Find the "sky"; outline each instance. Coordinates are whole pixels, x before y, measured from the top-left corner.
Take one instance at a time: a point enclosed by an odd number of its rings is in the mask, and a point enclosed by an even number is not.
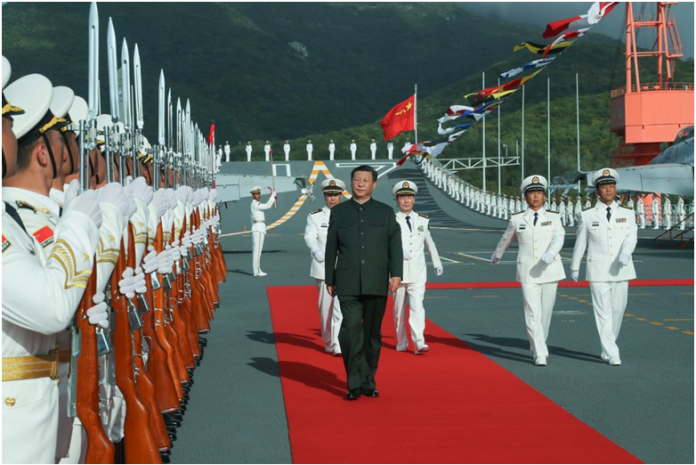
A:
[[[540,32],[544,30],[547,23],[586,13],[592,3],[588,2],[472,2],[458,2],[467,8],[472,9],[487,15],[508,21],[518,21],[540,28]],[[678,2],[672,9],[682,43],[684,58],[694,58],[694,2]],[[620,4],[591,30],[616,39],[625,37],[625,8]],[[643,11],[643,16],[647,17],[652,13],[655,17],[656,7],[656,2],[633,2],[634,17],[638,15]],[[639,46],[651,49],[655,39],[655,34],[647,29],[639,32]]]

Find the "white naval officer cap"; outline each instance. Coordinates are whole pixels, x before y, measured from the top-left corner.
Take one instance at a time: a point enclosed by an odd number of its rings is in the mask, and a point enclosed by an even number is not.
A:
[[[50,106],[50,110],[56,117],[65,119],[74,100],[75,95],[73,90],[65,86],[57,86],[53,88],[53,94]],[[67,125],[64,125],[62,129],[64,131]]]
[[[250,192],[252,194],[258,193],[259,195],[261,192],[261,187],[259,186],[254,186]]]
[[[10,116],[20,114],[24,112],[20,107],[14,106],[6,99],[4,91],[3,90],[2,99],[2,115],[6,115]],[[4,90],[10,79],[11,75],[11,66],[8,60],[2,55],[2,89]]]
[[[616,184],[619,180],[619,175],[617,171],[611,168],[604,168],[599,170],[593,175],[592,180],[592,184],[596,187],[601,184],[606,183],[612,183]]]
[[[7,100],[22,102],[22,106],[25,110],[23,114],[14,116],[13,130],[18,140],[18,144],[22,146],[39,138],[44,133],[64,121],[56,117],[50,110],[53,93],[53,86],[47,78],[38,74],[30,74],[15,81],[6,88],[3,93]]]
[[[539,190],[546,191],[548,184],[546,178],[540,175],[533,175],[524,179],[520,186],[520,190],[523,195],[528,191],[534,191]]]
[[[326,179],[322,182],[320,186],[324,194],[325,193],[337,193],[342,194],[345,189],[345,183],[338,179],[332,178],[330,179]]]
[[[79,134],[79,122],[87,120],[88,116],[88,105],[84,98],[76,95],[70,108],[68,111],[68,114],[70,118],[71,128],[76,134]]]
[[[411,181],[402,180],[396,183],[393,188],[392,192],[395,197],[402,195],[417,195],[418,191],[416,184]]]

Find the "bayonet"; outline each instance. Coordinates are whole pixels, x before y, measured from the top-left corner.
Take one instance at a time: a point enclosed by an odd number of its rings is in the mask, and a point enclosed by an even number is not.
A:
[[[107,55],[108,71],[109,85],[110,107],[111,116],[114,123],[120,120],[118,85],[118,60],[117,56],[115,32],[111,17],[109,19],[107,38]]]

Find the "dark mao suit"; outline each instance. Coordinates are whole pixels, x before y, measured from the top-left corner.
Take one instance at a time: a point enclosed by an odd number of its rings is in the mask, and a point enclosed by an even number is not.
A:
[[[375,389],[374,377],[377,369],[381,346],[381,327],[386,305],[390,277],[403,277],[403,257],[400,227],[390,206],[373,199],[361,204],[352,199],[334,207],[331,212],[326,247],[325,275],[327,285],[333,285],[340,300],[343,316],[339,337],[349,390],[358,388]]]

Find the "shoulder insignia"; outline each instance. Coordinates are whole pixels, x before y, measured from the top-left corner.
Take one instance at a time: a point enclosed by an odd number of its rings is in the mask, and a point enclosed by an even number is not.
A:
[[[34,232],[33,235],[43,248],[47,247],[54,242],[54,232],[50,227],[46,226]]]
[[[323,211],[323,209],[317,209],[312,211],[310,213],[311,215],[319,213]]]
[[[516,212],[512,214],[512,216],[519,215],[525,212],[523,211],[518,211],[520,212]]]
[[[4,254],[6,250],[10,247],[11,247],[11,243],[3,234],[2,236],[2,253]]]
[[[555,210],[547,210],[547,212],[557,214],[559,214],[559,212]]]
[[[18,208],[30,209],[36,213],[40,212],[48,215],[50,214],[49,209],[36,207],[32,205],[27,202],[19,200],[17,200],[16,203]]]
[[[581,211],[586,211],[594,208],[593,206],[591,206],[589,207],[585,208]]]
[[[418,213],[419,216],[425,218],[425,219],[429,219],[429,215]]]

